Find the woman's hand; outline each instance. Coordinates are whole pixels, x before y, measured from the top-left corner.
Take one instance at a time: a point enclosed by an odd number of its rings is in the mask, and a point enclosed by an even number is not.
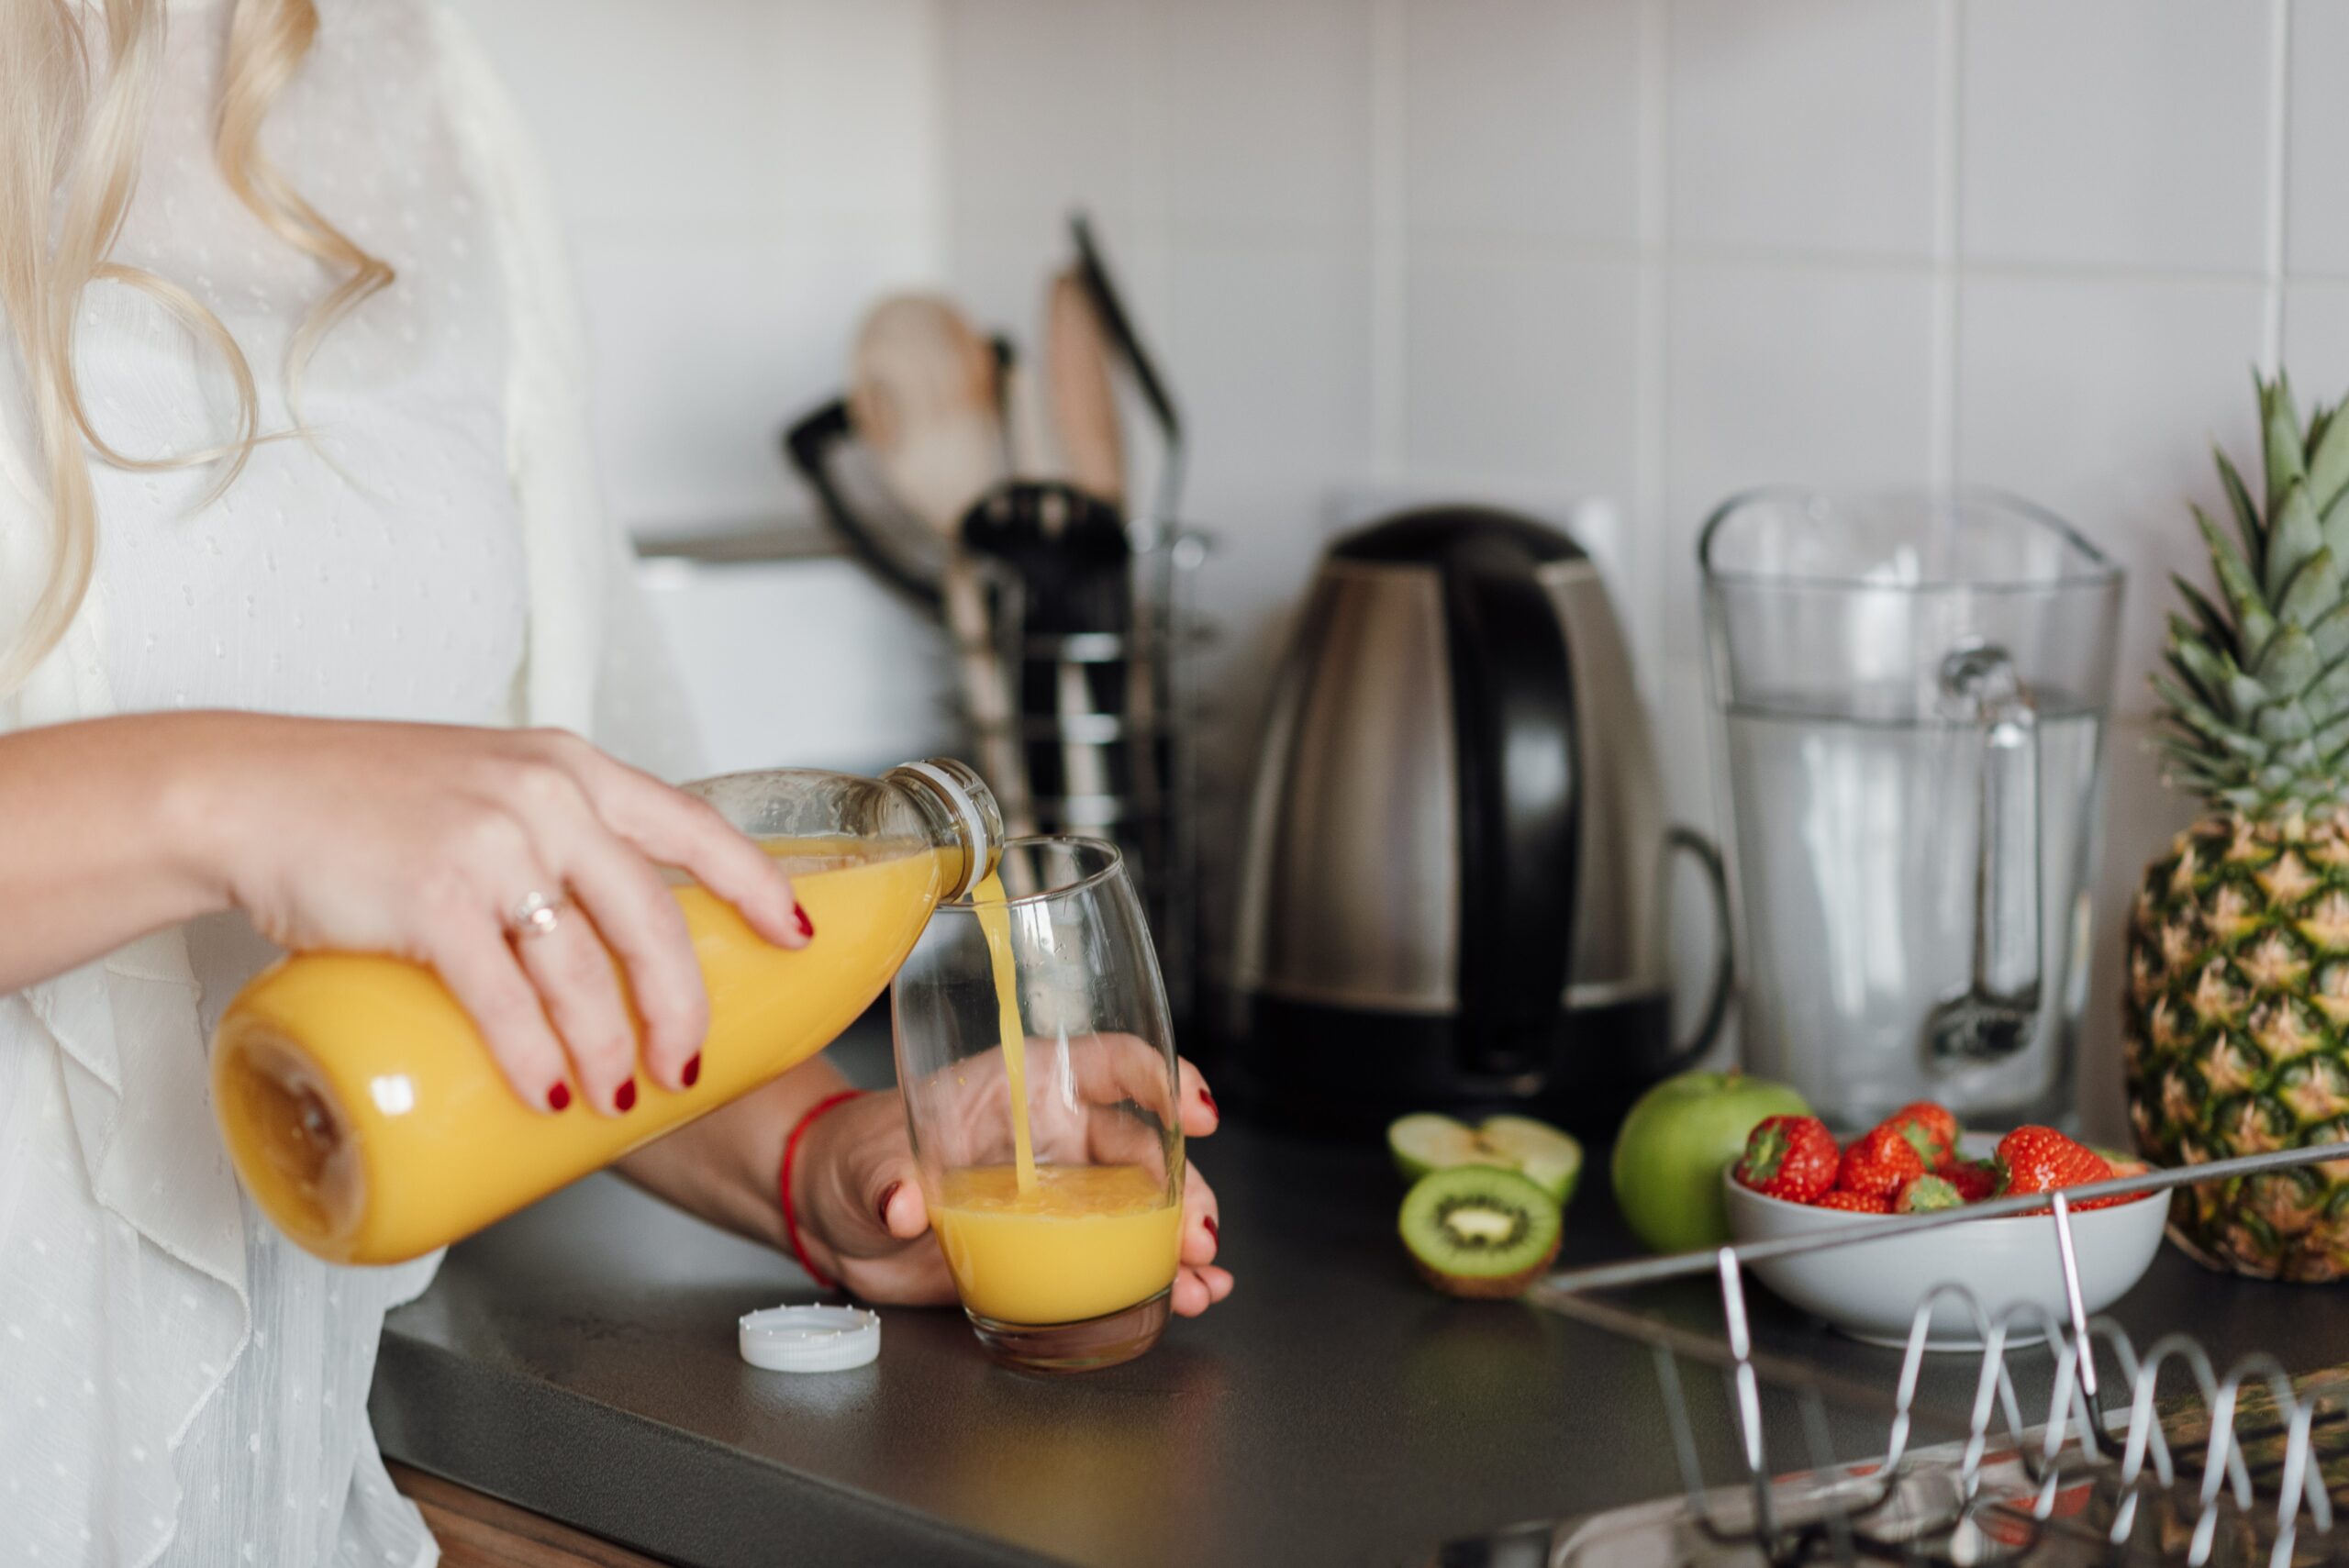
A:
[[[808,1126],[794,1170],[794,1208],[814,1264],[855,1295],[876,1303],[949,1304],[956,1297],[930,1223],[897,1093],[870,1094],[829,1111]],[[1148,1164],[1160,1148],[1155,1134],[1137,1139],[1135,1119],[1113,1108],[1122,1099],[1147,1095],[1147,1078],[1154,1074],[1159,1098],[1163,1099],[1163,1058],[1143,1047],[1152,1072],[1141,1077],[1141,1095],[1116,1071],[1119,1037],[1102,1037],[1097,1084],[1079,1079],[1091,1104],[1070,1112],[1059,1097],[1038,1095],[1031,1103],[1039,1153],[1064,1148],[1070,1157]],[[1178,1270],[1171,1291],[1173,1311],[1195,1318],[1231,1293],[1234,1276],[1213,1262],[1219,1249],[1219,1210],[1215,1195],[1195,1164],[1186,1163]],[[1179,1062],[1178,1115],[1186,1139],[1207,1138],[1220,1120],[1197,1069]]]
[[[808,933],[785,873],[709,806],[612,759],[569,733],[294,719],[210,714],[183,756],[177,807],[227,901],[245,909],[262,934],[287,949],[332,948],[396,954],[432,966],[479,1026],[504,1075],[528,1105],[552,1112],[567,1106],[574,1085],[597,1112],[622,1115],[634,1105],[639,1041],[629,1006],[643,1022],[642,1060],[653,1078],[674,1089],[695,1082],[709,1006],[681,912],[658,867],[675,866],[735,906],[758,934],[782,946],[805,946]],[[542,933],[508,929],[518,908],[534,895],[557,904],[559,914]]]

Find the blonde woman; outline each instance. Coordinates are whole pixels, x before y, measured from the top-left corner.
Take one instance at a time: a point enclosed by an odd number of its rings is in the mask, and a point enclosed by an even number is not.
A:
[[[448,17],[408,0],[0,0],[0,306],[10,350],[0,379],[0,1553],[39,1562],[410,1565],[435,1555],[417,1514],[389,1488],[364,1414],[382,1312],[424,1286],[432,1267],[337,1271],[285,1245],[239,1196],[209,1128],[202,1058],[207,1028],[237,984],[282,946],[330,945],[403,952],[434,964],[474,1016],[513,1090],[549,1116],[627,1116],[639,1077],[691,1082],[707,1005],[654,864],[684,866],[780,944],[808,940],[785,877],[704,808],[656,781],[692,768],[660,661],[594,496],[577,348],[545,198],[508,111]],[[872,1095],[810,1122],[795,1181],[807,1260],[869,1298],[947,1300],[893,1100]],[[785,1245],[774,1185],[784,1139],[841,1081],[818,1062],[635,1157],[635,1179],[715,1222]],[[1193,1186],[1174,1307],[1195,1315],[1231,1288],[1216,1266],[1213,1195]],[[1186,1067],[1185,1130],[1211,1131],[1214,1104]],[[617,962],[648,1019],[640,1058],[619,1003]],[[533,895],[560,901],[551,931],[515,934]]]

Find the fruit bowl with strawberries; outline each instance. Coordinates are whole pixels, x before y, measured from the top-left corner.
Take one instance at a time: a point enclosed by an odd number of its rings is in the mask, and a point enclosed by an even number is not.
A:
[[[1771,1117],[1752,1129],[1744,1154],[1722,1173],[1731,1238],[1741,1243],[1865,1227],[1888,1215],[1920,1213],[2086,1184],[2138,1170],[2045,1127],[2023,1127],[2001,1135],[1963,1132],[1948,1110],[1928,1103],[1907,1106],[1876,1128],[1840,1145],[1826,1126],[1809,1117]],[[2060,1322],[2068,1309],[2052,1219],[2033,1213],[1974,1220],[1872,1242],[1758,1261],[1751,1271],[1776,1295],[1857,1339],[1879,1344],[1905,1345],[1917,1307],[1934,1286],[1952,1282],[1970,1288],[1992,1318],[2020,1304],[2037,1305]],[[2080,1206],[2071,1220],[2084,1306],[2090,1314],[2103,1309],[2137,1284],[2161,1245],[2168,1206],[2159,1192],[2141,1197],[2107,1198]],[[1962,1302],[1937,1302],[1927,1342],[1933,1350],[1970,1350],[1982,1344],[1977,1324]],[[2036,1321],[2025,1317],[2009,1327],[2009,1344],[2031,1344],[2045,1337]]]

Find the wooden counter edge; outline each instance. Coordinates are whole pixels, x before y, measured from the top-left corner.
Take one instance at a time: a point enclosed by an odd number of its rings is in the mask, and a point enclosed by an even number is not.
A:
[[[453,1483],[394,1462],[386,1465],[396,1488],[417,1505],[440,1546],[441,1568],[666,1568],[658,1561]]]

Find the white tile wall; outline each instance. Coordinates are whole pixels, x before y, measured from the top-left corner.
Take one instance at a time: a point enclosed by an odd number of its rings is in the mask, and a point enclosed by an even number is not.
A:
[[[1430,228],[1622,242],[1637,239],[1639,103],[1621,84],[1636,79],[1641,62],[1641,6],[1637,0],[1589,0],[1566,6],[1543,0],[1405,0],[1402,179],[1410,223]]]
[[[2095,279],[1985,276],[1968,279],[1963,287],[1957,448],[1960,478],[2010,489],[2054,508],[2120,560],[2129,573],[2117,703],[2127,712],[2148,713],[2154,704],[2144,680],[2158,659],[2173,570],[2203,581],[2208,570],[2188,504],[2224,507],[2209,447],[2219,440],[2244,464],[2255,443],[2255,408],[2249,374],[2261,331],[2264,291],[2258,284],[2115,277]]]
[[[1936,143],[1936,18],[1932,6],[1911,0],[1674,0],[1668,6],[1667,138],[1672,237],[1675,243],[1924,258],[1933,243]]]
[[[2349,145],[2349,95],[2341,91],[2340,63],[2349,60],[2349,0],[2296,0],[2289,12],[2288,125],[2285,235],[2288,265],[2294,273],[2349,276],[2349,202],[2343,201],[2336,150]]]
[[[537,132],[567,222],[597,359],[596,408],[611,498],[620,517],[641,535],[770,523],[805,511],[776,450],[776,432],[839,384],[854,313],[876,288],[937,275],[941,97],[934,80],[936,18],[930,0],[461,0],[462,8]]]
[[[1226,785],[1253,746],[1254,695],[1324,531],[1328,494],[1359,484],[1611,497],[1623,522],[1626,609],[1641,635],[1677,810],[1705,815],[1705,724],[1695,653],[1694,529],[1721,495],[1744,484],[1974,480],[2007,484],[2065,510],[2132,569],[2122,699],[2135,711],[2174,566],[2199,573],[2183,504],[2210,495],[2208,441],[2248,445],[2248,368],[2287,356],[2306,402],[2349,390],[2349,212],[2333,172],[2349,143],[2349,99],[2332,80],[2349,50],[2349,0],[465,0],[545,131],[585,257],[615,490],[640,526],[796,509],[767,452],[774,427],[836,376],[858,302],[896,281],[942,274],[987,324],[1028,335],[1066,206],[1092,206],[1193,419],[1193,513],[1226,536],[1207,588],[1226,633],[1219,753]],[[2108,945],[2121,887],[2176,821],[2131,720],[2114,730],[2103,899]],[[2091,1062],[2110,1062],[2110,973],[2091,1013]]]
[[[1710,817],[1692,549],[1703,517],[1731,488],[1779,479],[1826,484],[1975,481],[2009,485],[2066,512],[2132,570],[2121,699],[2136,714],[2175,567],[2199,573],[2185,503],[2210,495],[2209,442],[2249,442],[2249,369],[2288,350],[2305,400],[2349,390],[2349,218],[2329,175],[2349,130],[2332,67],[2349,55],[2348,0],[1127,0],[1141,17],[1084,0],[1031,0],[1005,14],[998,0],[939,0],[948,32],[983,61],[1019,42],[1074,68],[1114,31],[1116,82],[1149,106],[1095,127],[1076,174],[1051,156],[992,157],[1007,132],[958,107],[944,128],[944,182],[957,195],[948,271],[1001,296],[1053,253],[1048,231],[986,245],[978,235],[1051,210],[1078,184],[1124,205],[1124,248],[1172,272],[1156,309],[1198,428],[1194,459],[1199,517],[1236,537],[1208,591],[1233,636],[1223,754],[1235,768],[1252,747],[1249,703],[1321,535],[1311,493],[1375,482],[1475,495],[1605,494],[1620,503],[1629,614],[1642,634],[1675,811]],[[2110,1075],[2117,898],[2184,809],[2160,791],[2137,719],[2115,728],[2090,1074]],[[1115,147],[1130,161],[1121,176],[1091,161]]]
[[[1966,0],[1963,31],[1963,237],[1968,259],[2257,273],[2268,264],[2271,117],[2280,90],[2270,44],[2281,6],[2232,0]]]

